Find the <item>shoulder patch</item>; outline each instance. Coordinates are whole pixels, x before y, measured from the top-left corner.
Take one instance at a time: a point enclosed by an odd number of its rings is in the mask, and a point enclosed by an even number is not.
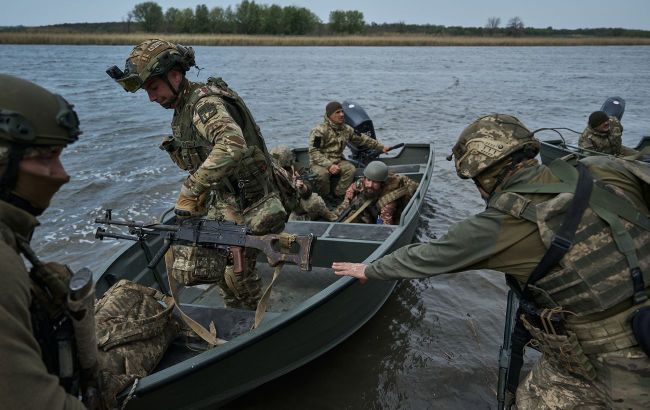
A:
[[[197,103],[196,112],[200,119],[204,124],[218,112],[218,109],[215,104],[208,102],[198,105]]]
[[[313,147],[316,148],[320,148],[321,146],[321,138],[322,137],[318,136],[314,138]]]

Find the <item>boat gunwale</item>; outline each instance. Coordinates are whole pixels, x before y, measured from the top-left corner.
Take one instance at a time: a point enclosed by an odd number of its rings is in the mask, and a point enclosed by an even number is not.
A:
[[[177,380],[231,356],[264,339],[290,326],[329,302],[359,280],[351,277],[342,277],[337,280],[290,310],[282,313],[267,322],[263,322],[260,327],[237,337],[234,343],[228,343],[215,349],[211,349],[139,379],[138,385],[134,391],[134,398],[140,395],[144,395],[173,383]],[[403,212],[398,225],[363,262],[371,261],[386,253],[386,249],[394,244],[407,226],[405,215],[412,211],[418,214],[425,201],[426,193],[429,187],[435,160],[435,150],[432,143],[409,143],[403,150],[408,147],[419,148],[429,147],[429,155],[425,163],[419,163],[425,166],[422,172],[422,178],[412,198],[420,196],[419,201],[412,200]],[[359,325],[335,340],[325,350],[319,349],[315,356],[304,362],[308,362],[330,350],[347,338],[370,320],[384,304],[394,289],[397,281],[387,281],[391,284],[383,299],[366,319],[361,321]],[[128,247],[136,245],[127,243],[97,272],[103,272],[94,279],[99,279],[122,254]],[[321,223],[323,222],[301,221],[301,223]],[[346,239],[324,238],[333,241]],[[398,158],[402,151],[396,155],[389,158]],[[407,220],[410,221],[418,215],[413,215]],[[420,204],[413,210],[416,202]],[[268,378],[271,380],[280,375]],[[120,398],[124,399],[124,391]],[[301,365],[291,367],[295,369]],[[289,370],[281,374],[286,374]]]

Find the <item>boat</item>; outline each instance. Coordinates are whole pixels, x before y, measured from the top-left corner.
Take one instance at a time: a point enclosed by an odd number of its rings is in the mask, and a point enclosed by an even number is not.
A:
[[[609,155],[597,151],[581,148],[576,145],[568,144],[562,135],[559,130],[568,130],[580,136],[579,132],[563,128],[561,129],[551,129],[560,135],[559,139],[546,140],[541,141],[540,156],[543,164],[549,164],[556,159],[568,155],[573,154],[581,158],[593,155]],[[620,122],[625,111],[625,100],[620,97],[608,97],[599,109],[611,117],[616,117]],[[650,136],[643,136],[634,149],[644,154],[650,154]],[[646,161],[645,157],[639,159]]]
[[[572,144],[568,144],[564,138],[541,141],[540,156],[543,164],[549,164],[556,159],[570,154],[574,154],[581,158],[593,155],[609,155],[600,152],[582,148]],[[634,149],[644,154],[650,153],[650,136],[643,136]]]
[[[272,291],[264,318],[258,327],[251,331],[255,312],[224,307],[217,286],[204,285],[184,288],[179,294],[179,300],[184,312],[205,326],[214,320],[219,338],[229,340],[225,344],[206,350],[191,349],[183,339],[173,343],[155,370],[119,395],[118,400],[126,403],[126,409],[179,409],[214,408],[240,396],[307,363],[337,346],[372,318],[393,291],[396,281],[370,281],[362,285],[354,278],[335,276],[330,268],[333,261],[369,262],[411,242],[416,230],[433,169],[434,151],[431,144],[407,144],[376,159],[386,163],[392,172],[406,175],[419,183],[418,189],[403,211],[397,225],[375,225],[333,222],[287,222],[285,232],[300,234],[312,233],[317,237],[312,256],[312,271],[304,272],[291,265],[285,265]],[[147,260],[163,246],[161,236],[146,237],[146,248],[140,243],[126,243],[96,274],[96,291],[98,298],[117,280],[126,279],[160,289],[154,273],[147,266]],[[257,265],[264,287],[270,282],[273,270],[261,255]],[[307,148],[294,149],[299,166],[308,166]],[[157,266],[157,275],[165,279],[166,273],[162,263]],[[168,214],[159,219],[167,223],[174,221]]]

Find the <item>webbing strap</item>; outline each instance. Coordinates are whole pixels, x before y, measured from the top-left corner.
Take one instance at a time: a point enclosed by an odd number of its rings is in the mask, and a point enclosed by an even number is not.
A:
[[[590,200],[590,204],[610,211],[632,223],[646,230],[650,231],[650,218],[640,212],[631,205],[626,202],[621,200],[617,195],[595,184]],[[562,183],[540,184],[516,184],[505,189],[504,192],[551,194],[564,193],[573,191],[575,177],[575,173],[572,174],[571,170],[575,171],[574,167],[562,160],[555,160],[549,167],[555,175],[563,181]]]
[[[343,223],[350,223],[370,205],[373,201],[372,199],[367,199],[352,215],[343,221]]]
[[[257,328],[261,322],[266,311],[272,288],[279,277],[280,272],[284,264],[282,261],[281,263],[276,266],[274,270],[272,279],[270,283],[264,291],[258,303],[255,314],[255,320],[252,329]]]
[[[170,248],[165,255],[165,261],[170,291],[172,297],[178,310],[182,320],[201,338],[212,346],[218,346],[227,343],[227,341],[216,336],[216,328],[214,334],[182,311],[180,304],[177,299],[178,284],[171,273],[174,259],[173,252],[173,247]]]
[[[552,267],[556,265],[571,247],[575,236],[576,230],[584,212],[588,206],[589,200],[594,186],[593,181],[587,169],[582,163],[578,163],[576,170],[569,166],[571,170],[561,169],[559,177],[568,183],[576,180],[576,173],[578,178],[575,187],[574,199],[571,203],[559,230],[555,234],[547,251],[529,277],[522,290],[520,302],[531,298],[529,284],[535,283],[548,273]],[[511,336],[511,358],[508,370],[507,389],[514,394],[519,384],[520,373],[523,362],[523,351],[525,344],[529,341],[531,336],[524,326],[521,318],[522,312],[520,307],[517,312],[515,328]]]
[[[648,299],[645,290],[645,284],[643,276],[639,266],[635,243],[629,232],[624,227],[619,217],[614,213],[595,204],[590,206],[601,218],[607,222],[610,227],[614,240],[620,252],[624,254],[627,260],[633,284],[634,293],[633,297],[635,304],[641,303]]]

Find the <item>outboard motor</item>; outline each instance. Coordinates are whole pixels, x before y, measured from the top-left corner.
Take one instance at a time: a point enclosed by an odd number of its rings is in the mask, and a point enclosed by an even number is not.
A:
[[[610,116],[616,117],[619,121],[621,120],[625,110],[625,100],[620,97],[609,97],[603,104],[600,110],[606,113]]]
[[[345,123],[352,127],[358,134],[364,134],[373,139],[377,139],[372,121],[362,107],[351,101],[343,101],[342,104],[345,117]],[[366,153],[371,150],[365,147],[358,147],[354,144],[348,143],[347,145],[350,149],[352,153],[351,160],[358,162],[363,158],[366,157]]]

